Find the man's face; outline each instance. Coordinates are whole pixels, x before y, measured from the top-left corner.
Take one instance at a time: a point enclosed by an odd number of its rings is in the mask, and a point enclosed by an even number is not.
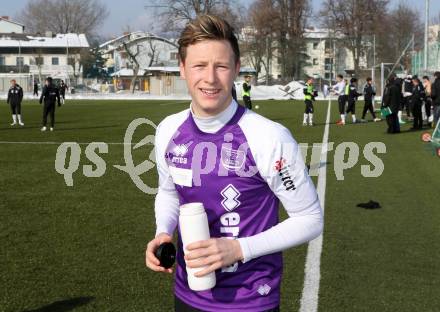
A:
[[[419,83],[417,79],[413,79],[413,81],[412,79],[413,85],[417,86]]]
[[[11,80],[11,86],[14,87],[15,87],[16,83],[16,81],[15,80]]]
[[[240,64],[235,62],[234,54],[229,42],[225,40],[205,40],[187,47],[186,52],[186,60],[180,64],[181,76],[186,80],[189,91],[192,98],[192,106],[195,113],[200,116],[210,116],[215,115],[221,112],[229,105],[232,100],[231,90],[233,82],[239,72]]]
[[[342,78],[338,76],[336,79],[337,79],[337,82],[341,82],[342,80]]]

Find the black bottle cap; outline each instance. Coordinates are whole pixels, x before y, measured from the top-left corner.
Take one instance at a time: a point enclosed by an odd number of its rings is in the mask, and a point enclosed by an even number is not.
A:
[[[172,267],[175,261],[176,255],[176,250],[174,245],[170,242],[165,242],[167,243],[163,243],[156,249],[155,254],[156,258],[160,260],[160,266],[161,266],[167,269]]]

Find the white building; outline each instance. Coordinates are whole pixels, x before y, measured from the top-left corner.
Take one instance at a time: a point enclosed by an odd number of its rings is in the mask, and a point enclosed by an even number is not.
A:
[[[305,54],[309,57],[308,61],[309,65],[304,66],[305,75],[317,78],[328,79],[334,78],[335,73],[345,74],[354,70],[354,61],[353,56],[350,50],[341,46],[340,42],[343,37],[342,35],[333,36],[328,29],[309,28],[304,31],[305,46]],[[274,42],[272,48],[273,54],[269,66],[269,76],[276,78],[281,76],[281,67],[277,55],[276,42]],[[243,29],[240,37],[241,41],[252,40],[252,29],[248,27]],[[252,66],[249,56],[245,52],[242,58],[242,63],[248,66]],[[360,59],[360,68],[363,69],[367,67],[367,60],[366,55],[362,55]],[[263,80],[266,75],[265,66],[261,66],[261,71],[259,75]],[[264,63],[268,57],[266,53],[262,57]]]
[[[145,69],[154,66],[178,66],[178,48],[177,44],[170,40],[148,33],[137,31],[139,32],[126,33],[119,37],[106,42],[100,45],[100,50],[103,57],[107,59],[106,65],[109,68],[113,67],[115,73],[116,72],[125,68],[133,68],[135,65],[133,60],[130,54],[134,56],[139,65],[140,69]]]
[[[310,65],[304,68],[305,73],[309,76],[317,78],[322,78],[327,80],[333,78],[335,74],[344,74],[354,70],[354,60],[352,52],[347,48],[341,46],[342,35],[333,35],[328,29],[310,28],[305,31],[304,36],[306,43],[306,53],[309,57],[309,61]],[[365,54],[361,54],[359,68],[362,69],[367,69],[367,58]]]
[[[62,79],[68,82],[81,82],[82,78],[82,67],[80,63],[80,59],[81,51],[90,47],[84,34],[58,34],[53,36],[49,33],[45,36],[37,36],[24,34],[4,33],[0,35],[0,74],[4,76],[12,74],[26,76],[31,80],[35,79],[41,82],[45,77],[50,76],[56,79]],[[23,85],[26,91],[26,86]]]
[[[24,33],[25,26],[17,22],[9,20],[9,16],[1,16],[0,19],[0,33],[15,33],[20,34]]]

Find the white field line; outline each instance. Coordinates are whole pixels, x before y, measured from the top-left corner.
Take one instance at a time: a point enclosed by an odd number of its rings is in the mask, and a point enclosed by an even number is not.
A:
[[[323,233],[321,235],[309,243],[307,253],[305,268],[305,272],[304,285],[300,305],[300,312],[318,312],[318,301],[320,282],[320,265],[323,240]],[[318,195],[323,212],[325,207],[326,177],[326,169],[328,146],[329,127],[331,111],[331,101],[329,98],[325,129],[323,135],[322,146],[318,179],[317,190]]]

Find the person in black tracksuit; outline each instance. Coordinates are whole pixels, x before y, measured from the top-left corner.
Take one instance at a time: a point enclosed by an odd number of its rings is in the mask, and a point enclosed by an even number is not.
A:
[[[33,95],[38,97],[38,84],[36,80],[34,82],[33,91]]]
[[[434,115],[434,127],[435,127],[440,119],[440,72],[435,72],[434,75],[435,78],[434,82],[431,87],[431,95],[433,107]]]
[[[413,77],[413,86],[411,102],[413,111],[412,111],[414,119],[413,122],[413,127],[410,129],[414,130],[421,129],[423,125],[422,110],[423,101],[425,100],[425,93],[424,89],[419,80],[417,77]]]
[[[51,76],[46,79],[46,81],[39,101],[41,105],[44,99],[43,119],[43,123],[42,121],[43,126],[41,131],[46,131],[47,117],[50,113],[51,122],[51,126],[50,131],[53,131],[54,127],[55,119],[55,105],[57,101],[59,107],[61,105],[60,100],[60,96],[58,88],[53,84]]]
[[[387,82],[386,89],[385,87],[382,106],[385,107],[389,107],[392,113],[386,117],[388,128],[387,133],[400,133],[400,127],[398,117],[397,115],[400,108],[401,98],[401,94],[400,85],[398,81],[396,83],[396,76],[393,74],[391,74]]]
[[[366,79],[366,83],[363,90],[364,98],[364,106],[361,120],[365,122],[365,118],[367,111],[370,111],[374,121],[378,121],[378,120],[374,111],[373,101],[376,94],[375,88],[373,87],[372,82],[372,78],[369,77]]]
[[[357,88],[357,78],[352,78],[351,77],[350,82],[348,94],[347,100],[348,98],[348,104],[346,112],[346,114],[351,113],[352,115],[352,119],[353,123],[357,122],[355,114],[355,106],[357,98],[363,94],[358,93]]]
[[[404,109],[406,110],[407,118],[411,117],[411,113],[412,109],[411,104],[411,99],[413,86],[412,81],[412,76],[408,75],[404,81],[403,84],[403,97],[402,110]]]
[[[21,104],[23,97],[23,89],[17,84],[15,79],[11,79],[11,86],[9,90],[8,89],[7,103],[10,104],[12,115],[13,123],[10,125],[13,126],[17,124],[17,120],[20,126],[24,125],[21,118]]]
[[[62,79],[59,87],[59,90],[62,103],[64,104],[65,99],[65,95],[66,91],[68,88],[68,87],[64,82]]]

